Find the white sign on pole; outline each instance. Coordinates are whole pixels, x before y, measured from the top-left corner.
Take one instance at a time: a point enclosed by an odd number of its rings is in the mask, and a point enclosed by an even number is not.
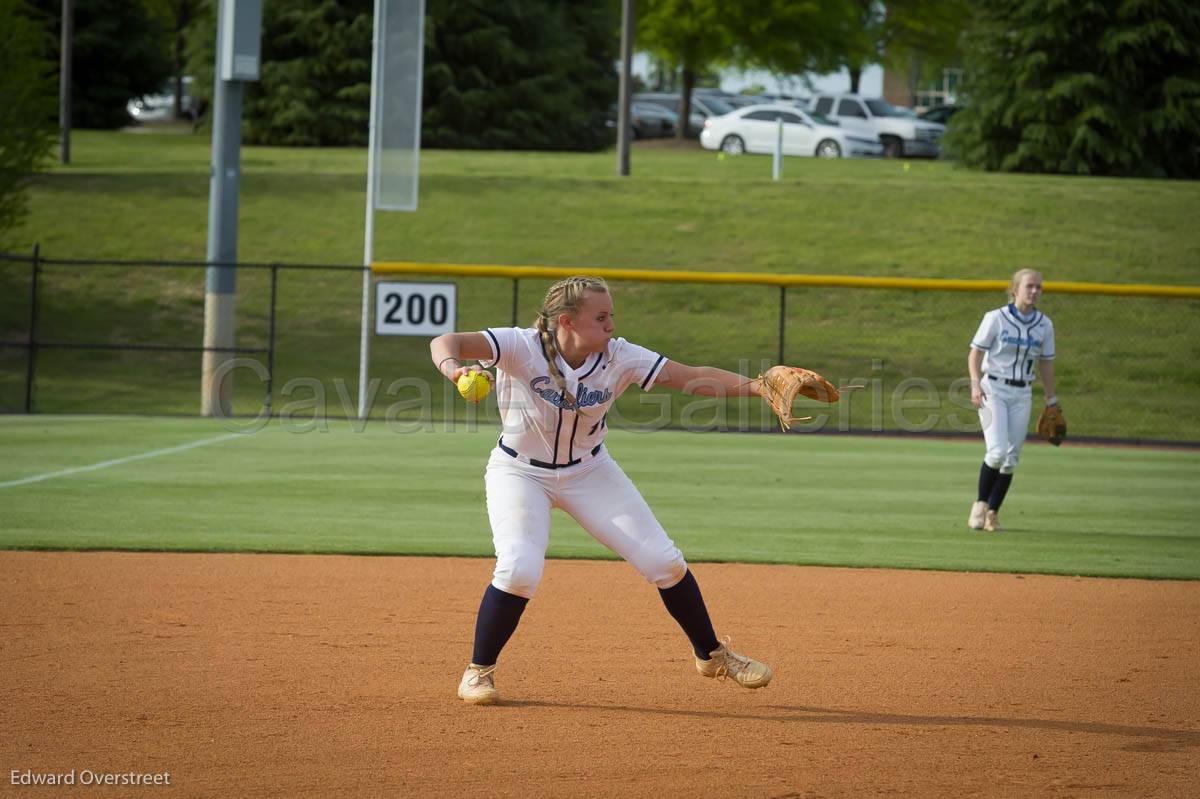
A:
[[[376,78],[372,99],[376,135],[371,145],[373,152],[375,207],[381,210],[417,211],[423,68],[425,0],[382,0],[375,23],[378,46],[375,52],[374,74]]]
[[[368,177],[362,286],[362,302],[360,335],[359,418],[365,418],[369,367],[369,302],[373,254],[374,216],[376,210],[417,211],[423,66],[425,0],[375,0],[369,129]]]
[[[377,335],[421,336],[430,337],[456,331],[456,284],[423,283],[378,282],[376,286],[375,330]]]

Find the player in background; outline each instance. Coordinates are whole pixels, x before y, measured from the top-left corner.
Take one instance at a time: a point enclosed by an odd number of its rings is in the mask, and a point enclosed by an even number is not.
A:
[[[1040,373],[1047,406],[1056,405],[1054,359],[1056,354],[1053,323],[1035,306],[1042,294],[1042,274],[1032,269],[1021,269],[1013,275],[1009,290],[1010,303],[986,313],[970,345],[967,361],[971,384],[972,403],[978,408],[987,449],[979,476],[977,499],[969,513],[968,528],[975,530],[1000,531],[998,513],[1012,482],[1029,424],[1032,404],[1032,387],[1036,372]]]
[[[727,677],[748,688],[764,687],[773,678],[769,666],[734,652],[718,640],[699,587],[683,557],[636,488],[604,447],[607,412],[624,390],[635,385],[645,392],[657,384],[705,396],[753,396],[759,394],[759,381],[714,367],[684,365],[614,335],[613,299],[603,279],[573,276],[551,286],[533,328],[491,328],[480,332],[446,334],[431,341],[431,357],[440,372],[451,381],[479,366],[465,366],[463,360],[478,360],[497,368],[496,388],[503,432],[489,459],[485,474],[486,502],[496,556],[493,578],[484,593],[476,620],[473,655],[458,688],[458,697],[471,704],[492,704],[499,700],[494,678],[497,661],[541,579],[549,537],[551,508],[558,507],[574,517],[589,534],[630,563],[657,588],[664,604],[691,642],[698,672],[705,677]]]

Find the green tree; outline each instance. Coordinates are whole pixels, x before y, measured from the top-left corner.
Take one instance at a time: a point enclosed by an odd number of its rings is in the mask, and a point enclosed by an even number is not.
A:
[[[1093,0],[1085,3],[1026,0],[983,0],[981,16],[963,41],[966,53],[963,93],[966,103],[948,134],[947,147],[967,165],[989,170],[1133,176],[1200,177],[1200,6],[1186,0]]]
[[[846,5],[850,27],[844,30],[841,38],[838,65],[847,69],[851,80],[850,92],[858,93],[863,69],[870,64],[881,64],[892,67],[907,66],[915,62],[932,69],[956,65],[960,56],[958,43],[962,30],[968,25],[974,6],[970,0],[851,0]]]
[[[50,56],[52,39],[47,18],[41,17],[23,0],[0,0],[0,237],[15,228],[27,212],[26,188],[31,176],[46,165],[54,143],[55,81],[56,66]]]
[[[470,0],[429,0],[426,17],[422,131],[423,146],[474,149],[594,150],[605,146],[611,137],[604,120],[616,92],[616,17],[609,1],[520,0],[486,5]],[[373,0],[274,0],[263,8],[262,80],[247,85],[244,110],[246,142],[292,145],[367,144],[373,21]],[[211,94],[215,28],[211,1],[188,33],[188,63],[200,95]]]
[[[158,92],[171,75],[169,36],[161,23],[151,15],[143,3],[126,0],[73,0],[74,32],[72,74],[72,126],[82,128],[116,128],[130,123],[125,103],[132,97]],[[51,19],[55,34],[61,29],[61,0],[35,0],[35,5]],[[53,38],[53,58],[59,59],[59,38]]]
[[[843,0],[809,0],[799,3],[789,0],[760,0],[754,3],[741,2],[722,5],[734,44],[731,63],[741,68],[766,70],[780,76],[798,76],[812,72],[827,72],[837,68],[843,55],[858,44],[857,19],[854,15],[852,6]]]
[[[373,0],[274,0],[263,5],[260,80],[245,83],[243,99],[243,136],[245,143],[299,146],[361,145],[367,142],[368,132],[373,16]],[[187,30],[187,70],[194,78],[193,90],[198,99],[211,102],[216,45],[216,2],[207,0]]]
[[[720,65],[732,63],[735,45],[730,16],[726,15],[724,5],[716,0],[645,0],[639,7],[635,39],[639,48],[672,65],[681,72],[680,105],[677,111],[680,122],[676,130],[676,138],[681,139],[688,135],[691,97],[698,75]]]
[[[373,14],[372,0],[340,3],[335,0],[264,3],[262,79],[248,85],[245,102],[246,140],[251,143],[294,145],[366,144],[368,135]]]
[[[687,119],[691,93],[700,76],[724,66],[766,70],[782,77],[832,69],[841,55],[855,46],[854,25],[843,0],[810,0],[801,4],[788,0],[726,0],[648,0],[638,6],[637,45],[661,63],[673,65],[682,75],[680,119]],[[681,124],[676,131],[677,138],[684,135],[687,127]]]
[[[568,0],[524,0],[487,4],[464,0],[432,0],[428,6],[424,94],[423,141],[432,147],[507,149],[596,150],[608,144],[612,136],[605,126],[606,114],[616,95],[617,76],[615,68],[618,23],[614,5],[606,0],[573,3]]]

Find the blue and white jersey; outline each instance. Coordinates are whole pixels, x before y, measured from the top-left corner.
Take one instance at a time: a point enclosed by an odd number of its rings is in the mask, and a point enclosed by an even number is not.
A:
[[[503,427],[502,444],[527,458],[555,465],[566,465],[591,452],[602,443],[607,429],[606,416],[613,403],[632,384],[648,391],[666,362],[666,357],[621,338],[611,339],[605,352],[589,355],[579,369],[573,369],[556,353],[556,362],[568,390],[576,399],[574,406],[568,403],[551,375],[536,328],[491,328],[483,331],[493,351],[493,358],[483,366],[497,368],[496,393]]]
[[[1028,316],[1022,316],[1012,303],[986,313],[971,343],[972,348],[985,352],[982,365],[983,373],[1001,379],[1018,380],[1032,383],[1035,377],[1035,366],[1038,360],[1052,360],[1055,356],[1054,328],[1048,316],[1034,308]]]

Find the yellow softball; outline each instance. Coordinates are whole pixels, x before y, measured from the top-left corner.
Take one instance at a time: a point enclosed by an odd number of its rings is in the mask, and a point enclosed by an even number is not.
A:
[[[457,387],[460,394],[467,401],[477,403],[484,399],[491,390],[491,382],[486,373],[482,372],[470,372],[462,375],[458,378]]]

